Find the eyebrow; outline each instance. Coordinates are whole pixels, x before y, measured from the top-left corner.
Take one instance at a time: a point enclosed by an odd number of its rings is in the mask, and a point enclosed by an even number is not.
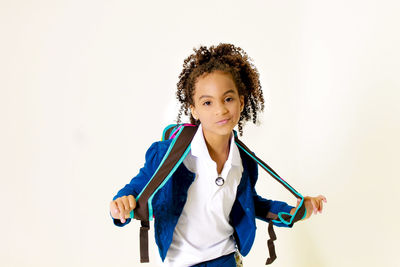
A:
[[[199,97],[199,101],[200,100],[203,98],[214,98],[212,96],[208,95],[203,95]],[[228,93],[232,93],[236,92],[232,89],[231,89],[227,91],[222,95],[230,94]]]

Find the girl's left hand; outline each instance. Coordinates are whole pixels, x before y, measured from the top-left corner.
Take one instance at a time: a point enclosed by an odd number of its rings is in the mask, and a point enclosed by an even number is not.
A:
[[[302,220],[308,219],[313,214],[322,213],[323,206],[323,202],[327,203],[327,200],[325,196],[321,195],[320,195],[316,197],[312,197],[308,196],[304,197],[304,203],[306,210],[306,217]],[[294,214],[295,209],[292,209],[291,214]],[[299,205],[300,201],[300,199],[298,199],[297,207]]]

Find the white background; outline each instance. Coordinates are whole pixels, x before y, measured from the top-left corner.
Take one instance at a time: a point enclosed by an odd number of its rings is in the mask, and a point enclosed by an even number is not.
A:
[[[398,173],[400,121],[400,51],[399,17],[400,5],[397,1],[358,0],[314,1],[63,1],[2,1],[0,5],[0,180],[1,219],[0,266],[139,266],[138,221],[120,229],[113,225],[108,212],[109,203],[116,192],[130,180],[144,163],[144,153],[152,142],[159,139],[164,126],[174,122],[177,112],[175,89],[184,59],[192,52],[193,47],[229,42],[241,47],[249,54],[259,71],[266,103],[260,126],[246,124],[242,140],[303,195],[324,194],[328,200],[323,213],[299,223],[292,229],[275,228],[277,233],[276,249],[278,257],[273,266],[335,267],[358,266],[400,266],[397,250],[400,237],[398,226],[399,178]],[[244,258],[244,266],[263,266],[268,254],[266,224],[258,221],[257,237],[250,254]],[[264,197],[283,200],[293,205],[296,200],[266,174],[261,173],[257,187],[258,193]],[[160,262],[152,231],[150,232],[151,263],[143,266],[154,266]]]

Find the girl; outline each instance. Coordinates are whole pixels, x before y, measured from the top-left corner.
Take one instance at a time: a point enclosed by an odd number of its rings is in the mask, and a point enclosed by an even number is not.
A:
[[[183,113],[190,116],[190,122],[199,126],[191,144],[190,152],[165,185],[153,198],[155,237],[162,261],[168,266],[236,266],[235,252],[239,252],[243,256],[247,255],[253,243],[256,229],[255,218],[267,221],[268,212],[276,213],[283,212],[294,213],[295,209],[284,202],[268,200],[258,196],[254,187],[258,176],[257,165],[253,160],[237,147],[234,141],[233,129],[237,124],[240,136],[243,136],[243,123],[251,119],[256,123],[258,113],[264,110],[264,102],[257,69],[250,63],[250,59],[242,49],[231,44],[220,44],[209,48],[202,46],[184,61],[183,69],[179,77],[176,95],[181,105],[177,120],[179,124]],[[167,150],[171,140],[153,142],[146,154],[146,162],[139,174],[117,193],[110,205],[110,212],[116,226],[123,226],[130,222],[129,214],[136,206],[135,198],[141,191],[157,168]],[[327,199],[321,195],[316,197],[305,197],[306,219],[313,213],[322,212],[323,202]]]

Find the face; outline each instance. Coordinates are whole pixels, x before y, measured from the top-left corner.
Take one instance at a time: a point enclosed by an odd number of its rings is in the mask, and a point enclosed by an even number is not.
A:
[[[244,96],[240,96],[231,75],[221,71],[215,71],[199,77],[196,82],[193,98],[194,104],[190,106],[193,117],[201,122],[204,134],[219,135],[230,135],[233,129],[237,124],[240,118],[240,114],[244,106]]]

